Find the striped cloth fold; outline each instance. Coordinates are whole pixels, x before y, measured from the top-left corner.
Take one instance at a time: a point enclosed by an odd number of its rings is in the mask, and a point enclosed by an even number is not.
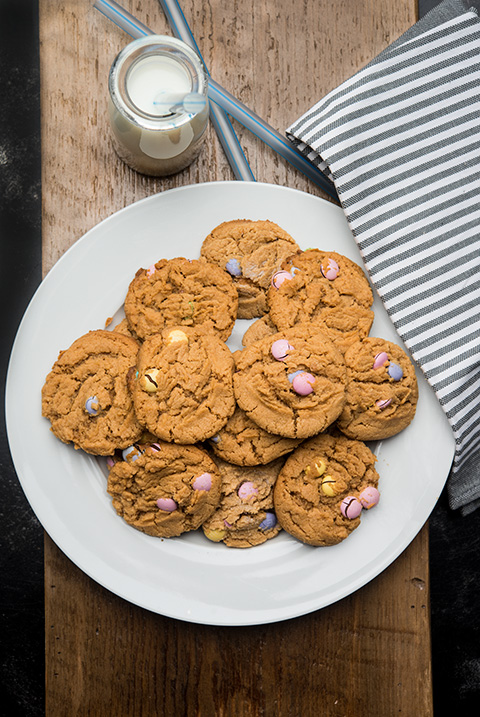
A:
[[[452,427],[456,445],[455,456],[447,485],[450,507],[467,514],[480,505],[480,21],[476,9],[458,0],[446,0],[368,65],[311,108],[287,130],[287,134],[301,152],[329,175],[336,187],[345,214],[371,278],[399,334],[434,389]]]

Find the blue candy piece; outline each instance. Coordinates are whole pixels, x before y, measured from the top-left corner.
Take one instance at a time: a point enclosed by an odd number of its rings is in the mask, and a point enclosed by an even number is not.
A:
[[[220,436],[218,435],[214,435],[210,440],[214,443],[219,443],[220,441]]]
[[[389,365],[387,370],[389,375],[393,380],[398,381],[402,379],[403,375],[403,371],[401,367],[397,364],[391,362]]]
[[[265,519],[260,523],[259,527],[261,530],[265,530],[272,529],[277,523],[277,521],[275,513],[268,511],[267,510]]]
[[[122,451],[122,457],[124,461],[128,461],[132,462],[136,461],[141,455],[142,453],[137,446],[133,445],[128,447]]]
[[[233,258],[226,263],[225,269],[233,276],[237,277],[242,275],[242,271],[239,263],[237,259]]]
[[[303,370],[297,370],[297,371],[287,374],[288,380],[292,383],[295,377],[300,374],[306,372]]]
[[[94,416],[98,415],[98,400],[96,396],[91,396],[86,400],[85,405],[85,409],[89,414]]]

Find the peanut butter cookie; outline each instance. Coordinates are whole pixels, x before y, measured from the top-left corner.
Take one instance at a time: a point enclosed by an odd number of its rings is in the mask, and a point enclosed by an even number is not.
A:
[[[135,415],[128,380],[130,372],[136,364],[139,344],[132,338],[106,330],[94,330],[80,337],[66,350],[61,352],[51,371],[46,378],[42,391],[42,414],[50,420],[53,433],[61,440],[96,455],[109,455],[117,449],[125,448],[140,437],[142,429]]]
[[[205,329],[212,332],[224,341],[229,337],[237,316],[238,296],[231,275],[214,264],[201,260],[190,260],[180,257],[169,260],[162,259],[148,269],[139,269],[129,287],[124,306],[129,328],[136,337],[143,340],[167,327],[174,326],[186,326]]]
[[[369,337],[349,347],[345,355],[347,374],[346,404],[337,422],[338,428],[348,437],[366,441],[379,440],[393,436],[407,427],[414,418],[418,396],[418,387],[414,367],[406,353],[396,344],[380,338]]]
[[[376,458],[364,443],[326,433],[305,442],[290,455],[279,474],[274,491],[274,505],[278,520],[283,529],[302,542],[315,546],[325,546],[334,545],[344,540],[360,525],[361,510],[374,507],[379,502],[378,481],[379,477],[375,467]]]
[[[222,479],[222,494],[219,505],[211,517],[204,522],[202,528],[206,537],[214,542],[222,542],[229,547],[246,548],[261,544],[277,535],[280,530],[273,508],[273,487],[284,461],[280,459],[264,466],[250,467],[243,467],[232,465],[217,458],[216,460]]]
[[[327,336],[313,327],[305,324],[267,337],[250,345],[243,350],[237,360],[234,381],[235,396],[238,404],[254,422],[270,433],[296,439],[304,439],[324,430],[341,414],[345,401],[346,370],[342,354]]]
[[[112,498],[113,507],[122,518],[133,527],[152,536],[171,537],[196,529],[211,515],[218,505],[221,493],[221,477],[216,465],[206,452],[195,446],[178,446],[161,442],[157,442],[151,445],[143,446],[135,460],[118,461],[109,471],[107,489]]]
[[[202,333],[187,327],[172,327],[145,340],[138,355],[137,374],[133,390],[135,411],[139,422],[154,435],[163,440],[178,443],[191,444],[205,440],[218,432],[225,424],[235,409],[235,402],[232,382],[234,363],[231,352],[224,342],[210,333]]]
[[[239,219],[225,222],[215,227],[202,244],[201,255],[210,262],[214,263],[231,274],[239,295],[238,318],[248,319],[261,316],[267,312],[266,294],[273,274],[278,270],[285,259],[299,248],[293,238],[279,226],[271,221]]]

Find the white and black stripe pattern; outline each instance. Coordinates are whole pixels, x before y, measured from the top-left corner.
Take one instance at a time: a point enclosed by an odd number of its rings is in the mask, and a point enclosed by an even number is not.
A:
[[[448,487],[453,509],[480,504],[480,21],[474,9],[452,18],[418,36],[399,41],[312,108],[287,131],[299,150],[332,177],[349,223],[371,277],[398,332],[433,387],[452,426],[456,442],[456,453]]]

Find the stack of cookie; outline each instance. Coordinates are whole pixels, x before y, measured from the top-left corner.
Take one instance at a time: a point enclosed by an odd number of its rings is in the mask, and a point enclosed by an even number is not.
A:
[[[201,528],[208,539],[234,547],[251,547],[276,536],[282,528],[303,542],[313,545],[332,545],[346,538],[360,523],[361,512],[379,503],[375,457],[365,442],[391,437],[407,426],[414,416],[418,392],[414,369],[407,355],[395,344],[369,336],[373,320],[373,295],[365,275],[355,263],[340,254],[313,249],[301,251],[292,237],[271,221],[236,220],[218,225],[202,243],[200,259],[165,259],[137,272],[124,298],[125,319],[113,330],[96,329],[76,340],[58,359],[46,379],[42,393],[42,410],[58,439],[94,455],[108,456],[109,472],[107,489],[117,513],[134,527],[156,537],[170,537]],[[243,350],[232,353],[226,343],[238,318],[256,319],[243,336]]]

